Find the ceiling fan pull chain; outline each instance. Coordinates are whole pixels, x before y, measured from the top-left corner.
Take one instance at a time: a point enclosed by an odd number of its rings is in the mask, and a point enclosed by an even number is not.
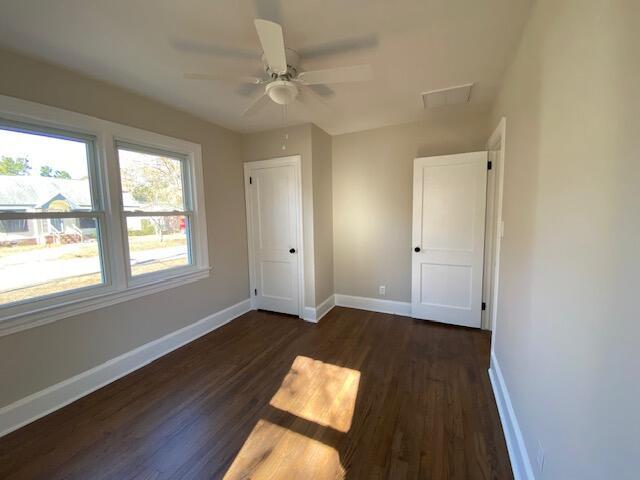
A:
[[[287,104],[283,105],[282,116],[283,128],[287,129],[286,128],[287,124],[286,120],[287,116]],[[285,130],[283,142],[282,146],[282,150],[286,150],[287,146],[288,136],[288,132]]]

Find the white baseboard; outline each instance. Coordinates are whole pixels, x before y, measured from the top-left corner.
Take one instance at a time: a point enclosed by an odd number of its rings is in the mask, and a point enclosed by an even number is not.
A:
[[[411,304],[408,302],[404,302],[381,299],[366,297],[353,296],[340,294],[335,294],[335,305],[378,312],[407,316],[411,316]]]
[[[156,359],[214,330],[247,312],[251,309],[250,301],[247,299],[160,338],[148,343],[77,375],[17,401],[0,409],[0,436],[5,435],[52,412],[61,408],[86,395],[146,365]]]
[[[498,362],[494,352],[491,353],[491,366],[489,370],[489,376],[496,401],[510,459],[515,480],[535,480],[535,478],[529,457],[511,400]]]
[[[316,311],[316,322],[323,318],[335,305],[335,295],[332,294],[319,305],[317,306]]]
[[[308,322],[317,323],[335,306],[335,295],[331,295],[326,299],[319,305],[315,308],[309,307],[304,307],[303,319]]]

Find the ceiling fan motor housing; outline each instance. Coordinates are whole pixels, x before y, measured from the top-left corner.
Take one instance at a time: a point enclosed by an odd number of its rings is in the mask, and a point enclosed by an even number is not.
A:
[[[296,78],[298,71],[297,71],[300,61],[300,55],[296,51],[289,48],[285,48],[285,53],[287,65],[287,72],[284,74],[278,74],[272,70],[268,63],[264,54],[262,57],[263,67],[268,77],[275,79],[279,78],[283,79],[287,79]]]
[[[271,99],[276,103],[282,105],[286,105],[294,101],[298,93],[298,88],[294,83],[287,80],[276,80],[266,85],[266,92]]]

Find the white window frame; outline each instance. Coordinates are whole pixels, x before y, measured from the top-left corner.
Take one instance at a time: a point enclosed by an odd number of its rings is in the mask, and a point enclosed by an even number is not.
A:
[[[28,301],[0,306],[0,336],[6,335],[75,315],[197,281],[208,277],[210,272],[204,192],[201,145],[73,112],[11,97],[0,95],[0,118],[38,128],[58,130],[94,138],[97,178],[92,183],[97,186],[97,209],[104,220],[100,230],[102,247],[103,284],[35,298]],[[185,159],[188,170],[188,193],[191,200],[191,265],[164,270],[130,278],[128,271],[129,267],[126,226],[123,222],[119,168],[117,157],[116,142],[173,153]],[[80,212],[71,212],[66,216],[73,216]]]

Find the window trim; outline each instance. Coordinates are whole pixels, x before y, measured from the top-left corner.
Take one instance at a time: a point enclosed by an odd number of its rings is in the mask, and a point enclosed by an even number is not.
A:
[[[191,142],[147,131],[74,112],[6,96],[0,95],[0,117],[9,122],[21,123],[45,131],[49,129],[85,136],[93,137],[97,183],[100,189],[96,203],[101,197],[105,202],[95,204],[93,212],[68,212],[73,215],[98,217],[98,211],[105,221],[100,230],[102,249],[103,274],[105,283],[36,298],[32,301],[12,304],[0,308],[0,337],[72,316],[137,298],[207,278],[210,272],[204,192],[201,146]],[[193,221],[191,240],[194,259],[191,265],[162,271],[163,275],[145,277],[142,281],[129,281],[126,272],[123,237],[121,193],[116,141],[137,146],[178,154],[188,159]]]

